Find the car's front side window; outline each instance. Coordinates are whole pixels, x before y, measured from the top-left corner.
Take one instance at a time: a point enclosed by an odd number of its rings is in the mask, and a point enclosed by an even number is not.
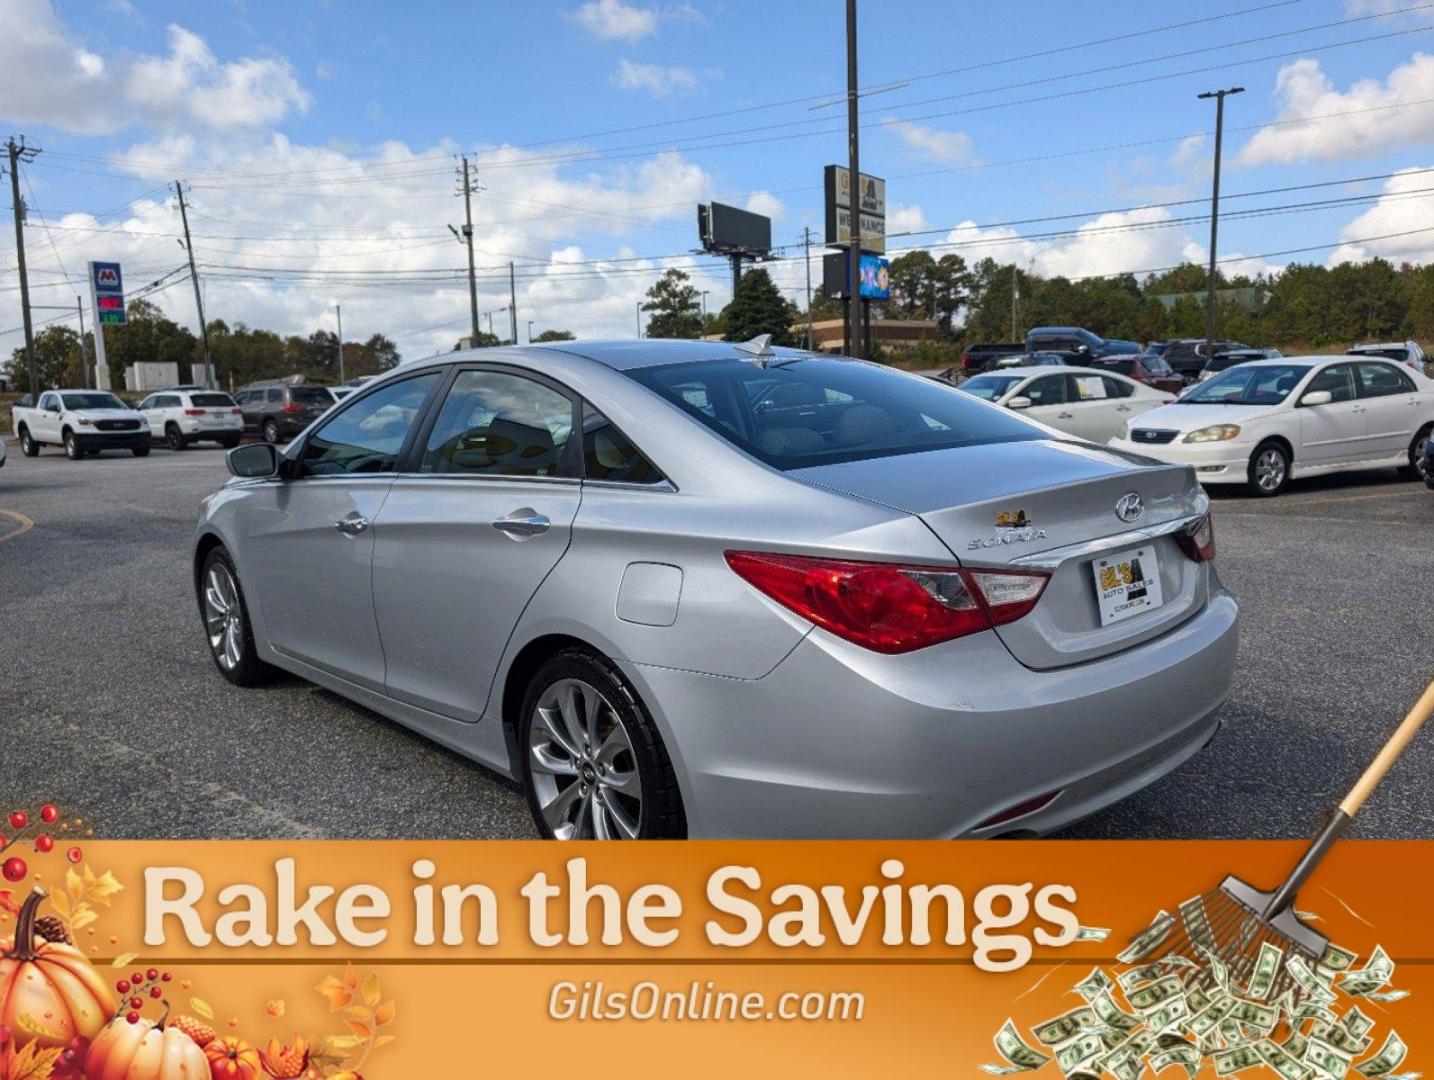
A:
[[[300,471],[306,476],[394,472],[400,452],[428,396],[440,377],[438,372],[430,372],[385,386],[364,397],[325,423],[305,442],[300,458]]]
[[[1041,406],[1065,404],[1068,397],[1066,376],[1062,375],[1040,377],[1025,388],[1024,394],[1029,398],[1034,406]]]
[[[1330,391],[1332,403],[1348,402],[1355,397],[1355,389],[1352,365],[1346,364],[1336,364],[1326,368],[1316,374],[1304,392]]]
[[[525,476],[558,476],[572,429],[572,402],[567,396],[536,380],[502,371],[462,371],[454,381],[428,439],[420,468],[423,473]]]

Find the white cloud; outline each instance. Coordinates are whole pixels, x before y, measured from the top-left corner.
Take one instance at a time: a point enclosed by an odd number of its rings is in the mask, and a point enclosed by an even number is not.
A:
[[[755,191],[748,196],[745,207],[749,211],[766,216],[775,221],[783,218],[786,213],[785,204],[778,198],[767,191]]]
[[[0,7],[0,98],[7,118],[18,123],[45,124],[80,133],[104,133],[137,122],[153,124],[200,124],[216,128],[273,123],[295,110],[305,111],[310,100],[285,60],[269,57],[244,57],[228,62],[219,61],[202,38],[179,26],[169,26],[169,52],[165,55],[124,56],[109,61],[84,47],[59,21],[49,0],[6,0]]]
[[[1366,157],[1392,150],[1434,142],[1434,112],[1426,105],[1389,107],[1434,98],[1434,55],[1416,53],[1409,61],[1396,67],[1384,80],[1366,79],[1353,83],[1346,91],[1338,91],[1316,60],[1304,58],[1283,66],[1277,78],[1275,94],[1282,104],[1277,123],[1263,128],[1241,149],[1236,160],[1243,165]],[[1329,117],[1304,123],[1296,122],[1310,117]]]
[[[690,69],[680,66],[667,66],[630,61],[626,58],[621,58],[611,81],[622,89],[644,91],[658,98],[682,96],[694,91],[698,85],[698,78]]]
[[[1410,19],[1424,21],[1434,20],[1434,13],[1427,9],[1412,11],[1407,10],[1411,5],[1405,0],[1346,0],[1345,9],[1348,16],[1355,17],[1390,14],[1398,12],[1406,14]]]
[[[918,159],[953,164],[972,164],[977,161],[970,137],[964,133],[939,130],[912,122],[890,118],[885,121],[885,125],[896,132],[902,142]]]
[[[1347,224],[1341,231],[1342,244],[1329,255],[1329,266],[1344,262],[1361,262],[1378,256],[1396,262],[1428,263],[1434,260],[1434,203],[1427,192],[1434,184],[1434,173],[1415,169],[1398,173],[1386,181],[1380,200]],[[1384,236],[1390,239],[1361,242],[1367,238]],[[1393,236],[1399,233],[1414,233],[1406,236]]]
[[[590,33],[603,40],[622,40],[634,42],[654,33],[657,29],[658,15],[654,9],[626,5],[619,0],[591,0],[570,13],[570,17]]]
[[[1199,168],[1208,168],[1210,161],[1210,153],[1207,136],[1202,133],[1189,136],[1182,140],[1170,158],[1170,167],[1181,172],[1189,172]]]
[[[888,234],[906,233],[925,229],[928,224],[922,209],[919,205],[907,205],[893,203],[889,205],[886,221],[886,230]]]

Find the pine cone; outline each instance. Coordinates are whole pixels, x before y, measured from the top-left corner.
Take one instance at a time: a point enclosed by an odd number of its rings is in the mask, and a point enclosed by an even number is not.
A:
[[[71,937],[63,922],[56,916],[45,916],[36,919],[34,925],[34,932],[49,942],[54,943],[68,944],[72,943]]]

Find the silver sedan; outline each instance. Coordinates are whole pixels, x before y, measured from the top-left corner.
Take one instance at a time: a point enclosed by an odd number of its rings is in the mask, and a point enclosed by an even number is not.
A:
[[[233,684],[253,686],[283,669],[363,704],[523,783],[539,831],[554,838],[760,837],[944,837],[1042,834],[1144,787],[1194,754],[1214,736],[1236,658],[1237,607],[1216,576],[1208,502],[1189,469],[1067,438],[952,388],[876,365],[753,344],[643,341],[480,350],[408,364],[359,389],[283,450],[259,443],[230,452],[231,481],[204,504],[192,564],[205,632],[218,669]]]

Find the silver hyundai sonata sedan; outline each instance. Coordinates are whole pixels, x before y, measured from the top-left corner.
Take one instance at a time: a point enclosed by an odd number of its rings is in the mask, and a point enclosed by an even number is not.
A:
[[[231,482],[205,502],[192,565],[204,627],[218,669],[233,684],[252,687],[281,668],[372,708],[522,782],[539,831],[555,838],[760,837],[950,837],[1043,834],[1113,802],[1173,769],[1213,738],[1236,658],[1237,606],[1216,576],[1209,505],[1190,470],[1081,442],[937,383],[864,362],[749,344],[649,340],[460,352],[405,365],[355,392],[281,451],[261,443],[230,452]]]

